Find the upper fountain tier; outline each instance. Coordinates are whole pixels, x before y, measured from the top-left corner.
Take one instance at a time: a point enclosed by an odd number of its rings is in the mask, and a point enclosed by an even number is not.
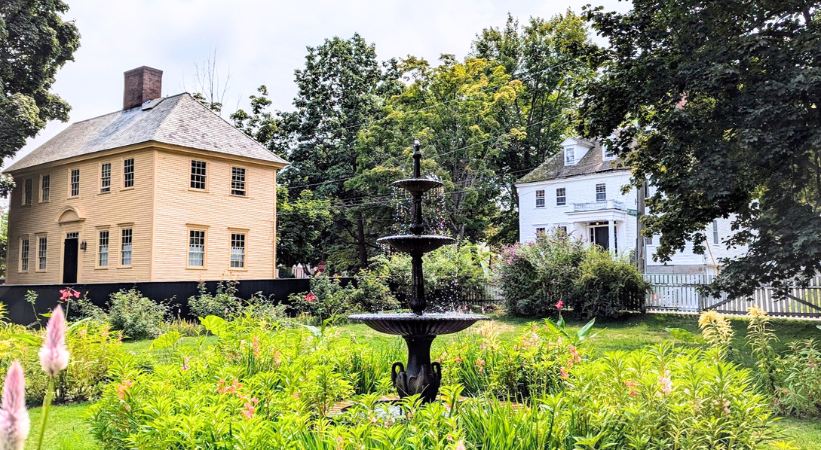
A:
[[[421,254],[427,253],[445,245],[453,244],[456,240],[448,236],[432,235],[421,235],[409,234],[407,235],[396,235],[384,237],[377,239],[378,243],[386,244],[396,251],[412,254],[416,253]]]
[[[422,194],[432,189],[440,187],[444,184],[439,181],[428,178],[408,178],[406,179],[398,180],[392,183],[393,186],[404,189],[405,190],[412,194]]]

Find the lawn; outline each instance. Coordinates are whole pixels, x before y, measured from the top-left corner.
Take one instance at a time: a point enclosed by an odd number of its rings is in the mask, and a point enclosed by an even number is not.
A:
[[[632,350],[674,339],[666,329],[679,328],[698,333],[698,327],[694,316],[658,315],[649,315],[617,321],[600,323],[596,326],[597,333],[592,347],[596,353],[616,350]],[[46,434],[44,448],[53,449],[100,449],[91,436],[89,426],[85,420],[89,412],[89,403],[69,405],[60,405],[53,408],[49,429]],[[786,418],[780,421],[780,426],[786,438],[800,449],[815,449],[821,441],[821,423],[813,419],[802,419]],[[797,321],[778,320],[773,322],[779,341],[778,346],[782,348],[793,340],[821,335],[816,323]],[[500,317],[494,319],[488,326],[496,327],[501,338],[511,338],[533,322],[514,318]],[[376,339],[397,340],[398,338],[377,334],[363,325],[352,324],[332,328],[328,331]],[[163,359],[164,353],[150,348],[150,341],[127,342],[125,346],[129,351],[156,359]],[[179,347],[185,352],[196,353],[198,349],[214,342],[214,337],[189,337],[182,340]],[[742,320],[733,320],[736,333],[736,348],[743,348],[743,331],[747,323]],[[39,429],[39,408],[33,408],[32,413],[32,429]],[[439,340],[458,339],[458,335],[442,336]],[[31,438],[27,448],[34,448],[36,439]],[[746,352],[739,352],[743,362]],[[577,327],[582,323],[572,323]]]

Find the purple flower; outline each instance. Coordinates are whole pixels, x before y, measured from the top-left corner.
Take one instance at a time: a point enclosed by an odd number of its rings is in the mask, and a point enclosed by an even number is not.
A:
[[[30,421],[25,405],[25,382],[23,370],[19,362],[14,360],[9,368],[4,384],[2,399],[2,405],[0,409],[0,448],[12,450],[23,450],[30,427]]]
[[[48,375],[53,377],[66,368],[69,360],[69,353],[65,344],[66,322],[65,317],[62,309],[59,305],[53,310],[52,315],[47,324],[45,338],[39,353],[42,368]]]

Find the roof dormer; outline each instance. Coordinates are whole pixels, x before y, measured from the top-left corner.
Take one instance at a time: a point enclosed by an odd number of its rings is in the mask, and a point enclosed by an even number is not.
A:
[[[585,140],[578,138],[566,138],[561,144],[565,166],[569,166],[576,165],[586,154],[593,146],[593,144]]]

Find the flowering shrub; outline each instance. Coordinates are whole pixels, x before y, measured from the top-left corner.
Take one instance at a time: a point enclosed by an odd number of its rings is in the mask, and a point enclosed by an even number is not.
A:
[[[294,312],[308,315],[312,320],[320,322],[335,322],[344,319],[349,313],[366,311],[373,312],[399,308],[399,304],[384,282],[378,278],[374,272],[367,270],[363,270],[356,276],[356,283],[342,286],[338,280],[325,275],[316,276],[310,280],[311,292],[292,294],[288,297],[290,306]]]
[[[167,313],[168,308],[144,296],[137,289],[121,290],[121,291],[111,294],[108,316],[112,327],[116,330],[121,330],[125,337],[132,339],[154,338],[160,334],[163,321]]]
[[[574,291],[574,285],[579,275],[579,267],[584,259],[585,251],[580,241],[558,234],[549,234],[541,237],[534,242],[508,247],[502,251],[502,262],[499,267],[500,282],[507,304],[508,311],[513,314],[527,316],[545,317],[555,312],[554,303],[561,299],[569,299]]]
[[[610,318],[619,316],[622,312],[628,310],[635,311],[644,310],[645,297],[650,287],[636,267],[630,262],[613,258],[607,251],[595,247],[588,250],[579,268],[579,274],[574,283],[574,295],[570,297],[572,301],[570,305],[573,309],[575,315],[588,319],[592,317]]]
[[[499,330],[488,323],[453,340],[437,340],[432,356],[443,363],[442,401],[421,406],[417,398],[409,397],[400,402],[401,415],[377,399],[393,391],[389,381],[389,364],[405,357],[401,340],[385,337],[356,338],[333,331],[319,335],[286,321],[262,322],[243,317],[228,321],[211,315],[202,324],[219,340],[214,346],[156,365],[150,372],[131,366],[113,370],[114,381],[106,387],[104,396],[93,408],[92,430],[105,449],[215,448],[453,449],[474,448],[513,449],[538,448],[755,448],[772,439],[771,419],[766,400],[751,388],[750,373],[726,362],[716,362],[714,353],[661,346],[651,351],[618,352],[594,360],[585,355],[589,329],[583,333],[571,333],[558,324],[532,327],[511,341],[499,339]],[[351,398],[353,405],[339,413],[333,405]]]

